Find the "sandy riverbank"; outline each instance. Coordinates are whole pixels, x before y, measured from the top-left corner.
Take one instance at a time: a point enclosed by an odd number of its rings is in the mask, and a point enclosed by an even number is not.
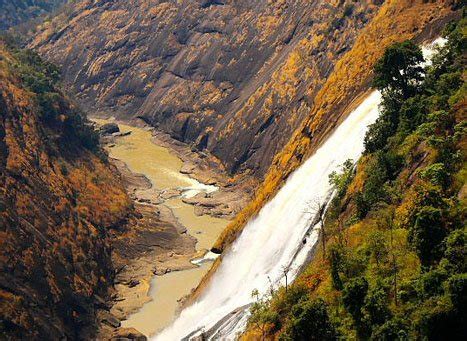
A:
[[[227,218],[233,216],[243,205],[248,196],[214,168],[216,162],[205,155],[198,155],[182,144],[170,145],[171,141],[162,135],[154,137],[150,130],[118,123],[123,136],[106,137],[108,153],[120,173],[127,189],[134,201],[139,217],[130,221],[124,233],[115,240],[114,263],[121,269],[116,277],[115,293],[111,314],[122,321],[122,327],[129,328],[133,327],[149,336],[169,324],[175,315],[181,300],[193,290],[212,264],[206,263],[199,267],[194,265],[191,260],[204,254],[213,244],[228,222]],[[99,125],[109,121],[96,120]],[[198,181],[194,177],[202,178],[205,183]]]

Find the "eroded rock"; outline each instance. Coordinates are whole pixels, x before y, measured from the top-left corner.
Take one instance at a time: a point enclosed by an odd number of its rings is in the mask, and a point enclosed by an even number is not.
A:
[[[120,328],[114,332],[112,336],[111,340],[116,341],[124,341],[128,340],[139,341],[146,341],[147,337],[140,332],[134,328]]]
[[[102,136],[103,135],[111,135],[117,133],[121,132],[120,131],[118,124],[114,123],[106,123],[101,126],[99,130]]]

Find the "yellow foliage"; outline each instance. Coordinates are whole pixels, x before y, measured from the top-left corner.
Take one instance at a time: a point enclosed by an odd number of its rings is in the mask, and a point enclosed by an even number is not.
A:
[[[323,140],[333,129],[337,118],[349,112],[354,98],[369,82],[371,75],[369,71],[388,45],[396,41],[401,41],[415,37],[428,24],[451,13],[449,1],[441,1],[429,3],[421,1],[394,0],[385,2],[373,20],[363,29],[352,48],[337,63],[332,73],[316,96],[313,107],[301,126],[293,135],[289,142],[275,158],[262,184],[251,203],[245,208],[227,228],[215,244],[216,248],[223,249],[233,241],[249,219],[254,216],[265,203],[274,195],[288,175],[300,165],[306,158],[310,156]],[[291,80],[295,67],[300,61],[299,56],[292,55],[286,64],[284,75],[278,76],[286,83]],[[315,37],[315,44],[319,43],[321,37]],[[313,139],[309,138],[312,133]]]

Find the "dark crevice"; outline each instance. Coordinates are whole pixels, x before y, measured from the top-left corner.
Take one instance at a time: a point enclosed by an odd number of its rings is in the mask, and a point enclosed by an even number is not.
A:
[[[201,8],[205,9],[214,6],[222,6],[226,4],[219,0],[208,0],[206,1],[205,1],[201,4]]]

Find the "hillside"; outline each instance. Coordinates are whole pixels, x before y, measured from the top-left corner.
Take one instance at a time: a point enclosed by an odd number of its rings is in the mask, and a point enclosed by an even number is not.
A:
[[[352,46],[360,31],[369,23],[378,11],[381,1],[304,1],[292,0],[270,1],[257,0],[223,1],[191,0],[177,1],[173,0],[91,1],[80,1],[69,16],[59,16],[50,24],[45,24],[30,46],[63,69],[66,82],[75,93],[82,106],[98,115],[128,119],[140,117],[150,124],[201,150],[206,149],[219,158],[231,174],[247,170],[260,177],[266,172],[274,156],[286,142],[310,111],[317,95],[338,61]]]
[[[96,311],[103,306],[109,287],[113,282],[114,272],[110,257],[109,230],[123,221],[131,209],[131,203],[118,178],[113,172],[99,146],[97,136],[76,107],[58,89],[59,72],[55,67],[43,61],[33,52],[16,48],[0,41],[0,226],[0,265],[1,269],[0,282],[0,339],[74,339],[91,337],[96,323]]]
[[[246,324],[251,303],[251,314],[245,339],[325,340],[344,339],[434,339],[441,334],[457,340],[465,333],[465,50],[465,10],[463,0],[81,0],[73,1],[31,31],[28,26],[27,51],[0,39],[0,267],[0,339],[102,339],[135,335],[133,313],[141,324],[159,327],[140,331],[165,341],[185,337],[237,335]],[[423,57],[419,46],[443,34],[450,40],[434,59],[433,67],[420,68]],[[365,137],[365,153],[360,160],[347,161],[326,181],[331,169],[348,158],[360,157],[367,123],[376,120],[381,93],[381,115]],[[101,125],[102,140],[112,159],[110,163],[81,107]],[[324,205],[309,213],[311,197],[324,201],[332,185],[336,193],[326,213]],[[4,8],[5,22],[12,22],[33,11]],[[369,110],[356,110],[374,87],[380,91]],[[275,291],[275,284],[290,270],[295,283]],[[320,232],[311,220],[326,217],[320,245],[315,244]],[[165,291],[155,290],[154,283],[172,278]],[[193,269],[198,277],[179,281]],[[140,307],[151,298],[153,312]],[[20,2],[33,6],[60,2]],[[218,217],[235,216],[234,221],[215,221]],[[289,175],[309,164],[299,177]],[[242,197],[254,193],[246,208]],[[314,254],[313,259],[303,274],[303,265]],[[311,157],[317,150],[329,157]],[[0,2],[7,7],[16,2]]]
[[[373,75],[371,71],[378,58],[383,54],[385,48],[395,41],[402,41],[406,39],[413,39],[417,41],[437,37],[447,21],[459,15],[459,11],[453,12],[460,5],[450,1],[441,1],[433,2],[398,0],[384,2],[372,21],[363,28],[351,49],[341,57],[321,88],[316,95],[312,106],[300,125],[291,138],[281,151],[277,153],[262,183],[257,190],[255,197],[250,203],[236,218],[219,239],[215,248],[221,250],[231,243],[242,229],[247,221],[256,214],[272,197],[282,185],[285,179],[310,156],[342,119],[344,115],[348,114],[361,100],[369,86]]]
[[[22,24],[28,21],[50,13],[57,9],[57,8],[68,0],[0,0],[0,31],[6,30],[17,25]]]
[[[466,257],[466,228],[465,221],[467,152],[466,147],[466,62],[465,57],[467,20],[464,18],[456,24],[449,24],[444,31],[449,42],[435,54],[433,65],[424,70],[417,65],[424,60],[420,48],[408,41],[391,45],[376,65],[373,84],[383,93],[382,115],[370,128],[365,139],[365,153],[354,169],[353,162],[347,162],[329,177],[336,193],[324,220],[324,239],[317,254],[304,272],[293,285],[275,292],[271,297],[259,299],[252,309],[253,316],[250,320],[250,329],[245,338],[262,337],[286,340],[319,340],[352,339],[403,340],[424,339],[428,340],[461,339],[466,333],[466,320],[465,301],[467,288]]]

